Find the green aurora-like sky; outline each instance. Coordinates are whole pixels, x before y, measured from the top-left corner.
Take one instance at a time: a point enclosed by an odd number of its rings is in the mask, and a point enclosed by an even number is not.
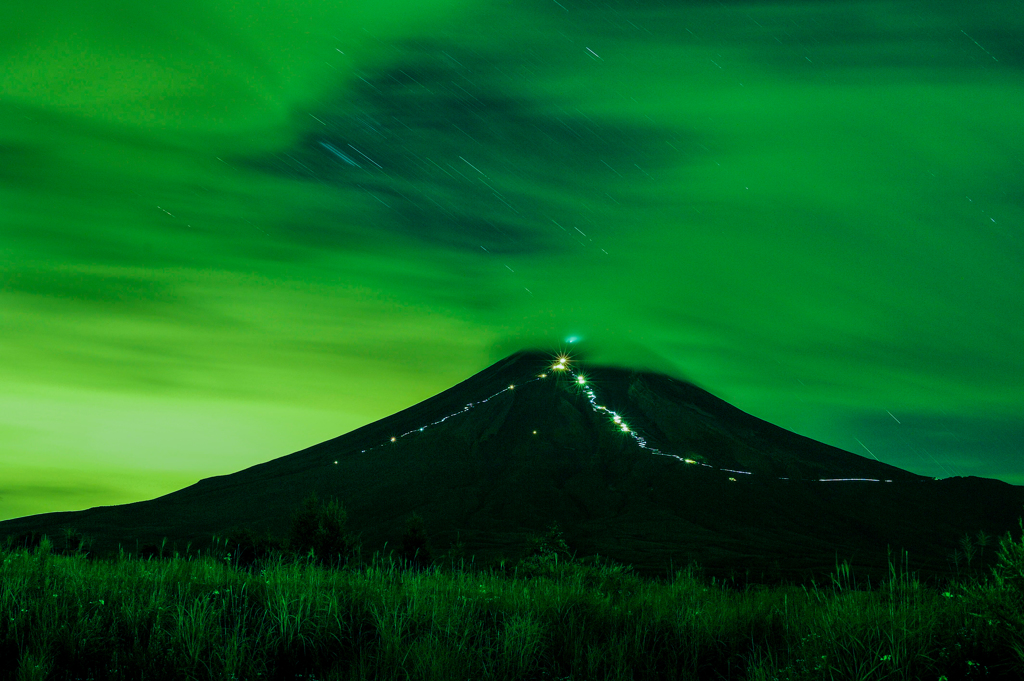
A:
[[[581,347],[593,361],[660,370],[694,382],[751,414],[813,438],[929,476],[978,475],[1024,485],[1024,5],[1018,0],[905,2],[478,0],[59,1],[47,4],[5,3],[0,10],[0,519],[149,498],[310,446],[428,398],[517,349]]]

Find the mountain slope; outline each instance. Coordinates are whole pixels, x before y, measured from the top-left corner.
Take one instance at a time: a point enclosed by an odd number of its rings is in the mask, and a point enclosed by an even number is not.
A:
[[[832,568],[838,555],[866,568],[884,568],[889,546],[907,548],[916,567],[940,571],[963,531],[1001,533],[1015,526],[1024,498],[1024,488],[978,479],[931,480],[788,432],[749,415],[691,385],[661,375],[570,363],[561,367],[546,353],[516,353],[433,398],[335,439],[231,475],[214,477],[155,500],[70,513],[45,514],[0,523],[0,536],[33,530],[56,534],[66,525],[95,536],[98,550],[165,538],[202,544],[213,533],[238,525],[284,535],[292,511],[309,491],[342,499],[368,550],[396,542],[410,513],[422,515],[438,549],[459,538],[481,562],[516,556],[529,536],[557,520],[571,545],[583,554],[599,553],[654,573],[695,560],[713,572],[742,571],[796,577]]]

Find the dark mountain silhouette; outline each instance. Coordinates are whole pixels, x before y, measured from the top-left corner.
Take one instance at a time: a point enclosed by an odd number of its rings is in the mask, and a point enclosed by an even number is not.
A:
[[[187,540],[201,546],[213,534],[237,526],[284,537],[292,513],[310,492],[341,500],[348,511],[350,529],[360,532],[366,550],[396,546],[412,513],[420,515],[435,547],[442,550],[458,538],[480,564],[518,557],[534,536],[556,521],[579,556],[596,554],[634,565],[641,572],[658,573],[696,561],[710,573],[801,579],[833,570],[837,560],[849,560],[863,575],[886,570],[888,549],[909,551],[911,567],[927,575],[948,571],[947,557],[965,532],[998,535],[1015,528],[1024,503],[1024,487],[979,478],[930,479],[796,435],[747,414],[691,384],[657,374],[585,365],[574,360],[561,369],[548,353],[516,353],[446,391],[394,415],[312,447],[233,474],[210,478],[152,501],[25,517],[0,523],[0,537],[34,531],[57,537],[68,526],[94,538],[97,552],[167,539],[183,547]]]

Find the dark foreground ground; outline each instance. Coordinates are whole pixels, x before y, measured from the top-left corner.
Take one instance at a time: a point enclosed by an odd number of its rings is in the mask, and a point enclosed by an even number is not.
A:
[[[207,555],[95,560],[82,554],[56,555],[47,539],[38,548],[0,551],[0,679],[436,679],[576,680],[707,679],[795,680],[854,679],[1024,679],[1024,541],[1006,536],[992,545],[964,542],[960,578],[926,586],[896,558],[885,580],[868,583],[846,564],[838,565],[827,581],[806,586],[743,587],[706,576],[692,567],[658,580],[640,578],[621,565],[568,558],[556,536],[512,567],[482,571],[449,563],[416,569],[393,558],[377,557],[332,568],[286,554],[243,567],[224,548]]]

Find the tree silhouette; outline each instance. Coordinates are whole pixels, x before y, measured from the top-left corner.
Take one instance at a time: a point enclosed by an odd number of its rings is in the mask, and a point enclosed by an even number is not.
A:
[[[341,502],[335,499],[321,501],[314,492],[306,497],[293,517],[288,539],[288,549],[301,556],[307,556],[323,564],[332,565],[345,564],[355,551],[356,541],[352,534],[346,532],[347,514]]]
[[[407,522],[406,529],[402,537],[399,552],[399,556],[409,565],[417,568],[429,565],[432,561],[432,553],[429,547],[429,541],[423,519],[414,512]]]

